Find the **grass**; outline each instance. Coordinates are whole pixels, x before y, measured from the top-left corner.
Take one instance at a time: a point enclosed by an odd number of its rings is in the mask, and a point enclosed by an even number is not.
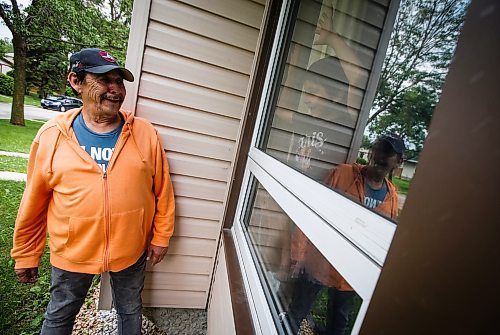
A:
[[[321,328],[325,328],[328,310],[328,287],[323,287],[317,296],[313,306],[311,310],[311,314],[315,323]],[[348,325],[347,324],[348,331],[346,331],[347,335],[351,331],[354,325],[358,313],[362,303],[362,300],[357,294],[354,298],[352,307],[349,314]]]
[[[15,157],[7,156],[0,155],[0,171],[6,171],[23,173],[27,173],[27,159],[19,157]]]
[[[28,95],[25,95],[24,100],[24,104],[39,107],[41,107],[40,102],[41,99],[39,98],[38,97],[36,93],[32,93]],[[10,96],[0,95],[0,102],[8,103],[12,103],[12,99],[14,99]]]
[[[396,187],[398,191],[398,193],[403,194],[407,194],[410,184],[410,180],[403,179],[395,177],[394,177],[392,181],[393,183]]]
[[[0,292],[0,334],[10,335],[19,334],[39,334],[43,318],[43,314],[49,299],[50,271],[48,248],[45,252],[41,263],[38,282],[34,284],[24,284],[18,283],[15,277],[13,269],[14,264],[9,255],[12,244],[12,239],[15,220],[19,204],[25,184],[24,182],[6,181],[0,181],[0,225],[0,281],[2,285]]]
[[[10,124],[8,119],[0,119],[0,150],[4,151],[17,152],[28,153],[32,142],[37,133],[39,129],[44,123],[26,120],[25,127],[17,126]]]

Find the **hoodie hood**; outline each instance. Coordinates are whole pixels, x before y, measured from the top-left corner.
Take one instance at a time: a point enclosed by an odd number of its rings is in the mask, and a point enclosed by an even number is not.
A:
[[[56,127],[59,131],[50,155],[49,167],[48,172],[53,174],[53,160],[62,136],[66,140],[76,139],[72,126],[75,119],[82,111],[83,107],[80,107],[59,115],[54,118],[52,122],[54,122]],[[122,135],[124,138],[123,142],[126,142],[129,136],[132,136],[132,141],[137,150],[138,156],[143,163],[145,160],[144,156],[139,147],[134,137],[133,132],[134,115],[127,111],[120,109],[119,113],[125,121],[122,130]],[[84,151],[78,150],[78,154],[84,159],[86,159],[86,155]],[[116,151],[115,155],[118,155],[121,149],[121,147]]]
[[[82,107],[73,109],[63,114],[56,116],[55,120],[57,128],[60,130],[61,134],[67,137],[71,137],[72,131],[72,125],[75,119],[82,110],[84,108]],[[122,109],[121,108],[119,112],[125,121],[124,127],[131,130],[134,120],[134,115],[131,113]]]

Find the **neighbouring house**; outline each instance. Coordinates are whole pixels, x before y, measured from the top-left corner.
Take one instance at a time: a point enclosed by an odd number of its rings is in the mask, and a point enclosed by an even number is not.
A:
[[[499,214],[491,209],[498,193],[478,164],[465,164],[485,154],[492,166],[498,166],[500,154],[491,155],[491,144],[498,141],[499,103],[497,98],[499,7],[494,0],[472,3],[443,94],[430,127],[428,141],[419,161],[419,175],[415,178],[398,225],[324,186],[322,182],[331,167],[356,160],[399,4],[397,0],[304,0],[300,1],[256,0],[145,0],[135,2],[126,64],[137,80],[129,85],[125,108],[152,122],[163,140],[171,170],[177,204],[176,228],[166,260],[148,272],[143,298],[145,306],[207,311],[208,334],[291,334],[294,330],[288,307],[294,296],[285,275],[294,248],[291,236],[300,230],[354,290],[358,308],[352,333],[377,334],[484,333],[497,322],[495,308],[464,308],[472,296],[477,303],[491,301],[488,291],[498,280],[499,260],[491,252],[497,245]],[[101,305],[109,304],[109,297],[101,295]],[[331,34],[317,35],[326,27]],[[441,166],[447,166],[446,173],[438,173]]]
[[[0,57],[0,73],[5,74],[13,69],[14,60],[13,53],[7,53],[2,57]]]
[[[417,167],[418,161],[414,160],[405,160],[403,164],[401,173],[401,177],[407,179],[412,179],[415,173],[416,167]]]
[[[358,154],[358,158],[362,158],[366,160],[368,160],[369,149],[365,148],[360,148]]]

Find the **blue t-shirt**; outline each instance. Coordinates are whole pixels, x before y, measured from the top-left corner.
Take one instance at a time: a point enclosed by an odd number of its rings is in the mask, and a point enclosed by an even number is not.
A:
[[[384,201],[385,198],[388,191],[388,188],[385,180],[384,179],[383,185],[380,189],[376,189],[372,188],[365,180],[365,189],[364,206],[371,209],[375,208]]]
[[[73,123],[73,129],[80,146],[92,157],[105,173],[110,159],[111,159],[116,143],[120,135],[124,122],[122,118],[120,124],[117,128],[110,132],[104,133],[97,133],[89,129],[85,123],[81,112],[75,119]]]

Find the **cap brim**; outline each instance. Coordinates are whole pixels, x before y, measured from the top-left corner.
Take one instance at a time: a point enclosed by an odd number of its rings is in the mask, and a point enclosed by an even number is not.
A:
[[[133,75],[128,69],[114,65],[103,65],[101,66],[97,66],[89,68],[86,68],[85,71],[90,73],[97,74],[103,74],[117,69],[121,72],[123,79],[128,80],[126,81],[132,82],[134,81],[134,77]]]

